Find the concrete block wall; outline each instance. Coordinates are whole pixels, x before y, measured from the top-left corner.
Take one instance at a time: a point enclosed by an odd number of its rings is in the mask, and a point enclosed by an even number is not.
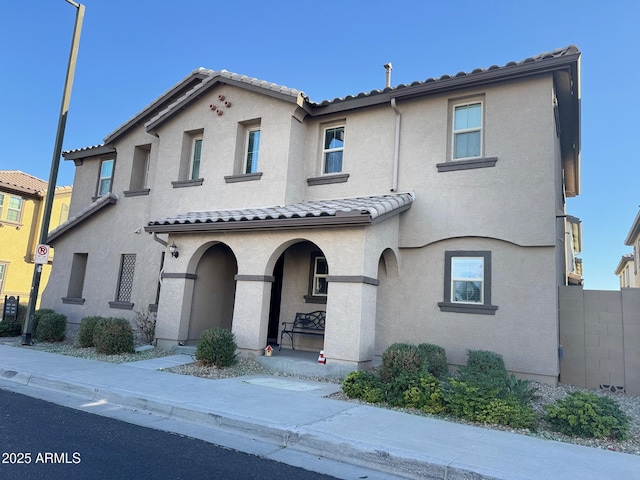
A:
[[[618,291],[585,290],[581,287],[571,286],[559,287],[559,315],[560,341],[562,352],[560,382],[588,388],[604,388],[614,390],[623,390],[630,394],[640,394],[640,288],[625,289]]]

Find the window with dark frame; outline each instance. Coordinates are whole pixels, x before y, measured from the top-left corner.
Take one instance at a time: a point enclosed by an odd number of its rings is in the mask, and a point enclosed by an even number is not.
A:
[[[115,159],[106,159],[101,161],[99,179],[98,178],[97,195],[98,197],[106,195],[110,193],[112,188],[112,182],[114,170]]]
[[[441,311],[450,312],[494,315],[498,307],[491,304],[492,289],[491,282],[491,251],[445,251],[444,281],[444,296],[443,301],[438,303]]]
[[[328,284],[327,280],[328,274],[328,264],[326,259],[321,252],[312,252],[310,260],[308,294],[304,296],[306,303],[326,303],[328,292]]]
[[[136,254],[122,254],[121,259],[121,264],[118,285],[116,299],[117,302],[122,302],[127,303],[131,301],[131,295],[133,287],[133,283],[135,268]]]

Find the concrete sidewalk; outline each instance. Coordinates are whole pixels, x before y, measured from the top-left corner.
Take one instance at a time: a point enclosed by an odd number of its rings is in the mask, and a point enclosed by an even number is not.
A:
[[[639,478],[640,456],[624,454],[454,423],[331,399],[325,397],[339,390],[340,385],[264,375],[215,380],[175,374],[157,370],[194,361],[186,354],[126,364],[115,364],[46,353],[32,349],[0,345],[0,387],[65,404],[91,412],[118,417],[119,407],[136,411],[142,420],[127,420],[156,428],[180,433],[288,463],[343,478],[388,479],[392,478],[479,479],[588,479]]]

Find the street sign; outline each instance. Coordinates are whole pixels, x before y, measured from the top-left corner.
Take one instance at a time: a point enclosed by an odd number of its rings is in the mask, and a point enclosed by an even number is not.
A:
[[[38,244],[36,249],[35,258],[35,264],[47,264],[49,260],[49,256],[50,246],[43,244]]]

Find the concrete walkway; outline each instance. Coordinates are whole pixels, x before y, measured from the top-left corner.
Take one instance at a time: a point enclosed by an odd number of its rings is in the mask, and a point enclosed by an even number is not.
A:
[[[435,479],[623,479],[640,478],[640,456],[624,454],[454,423],[326,398],[341,387],[336,384],[306,381],[278,376],[259,375],[216,380],[174,374],[157,370],[194,361],[187,354],[125,364],[115,364],[47,353],[31,349],[0,345],[0,388],[61,403],[76,408],[190,436],[345,479],[367,478],[371,480],[396,478]]]

